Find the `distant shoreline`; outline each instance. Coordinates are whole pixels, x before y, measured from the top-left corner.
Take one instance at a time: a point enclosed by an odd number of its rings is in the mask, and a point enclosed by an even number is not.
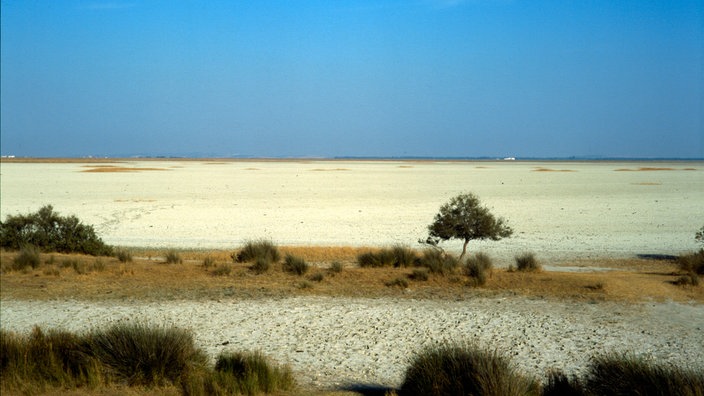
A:
[[[499,162],[514,163],[549,162],[588,163],[641,162],[704,162],[704,158],[631,158],[607,157],[603,158],[577,157],[548,157],[544,158],[538,157],[515,158],[473,157],[358,157],[354,156],[330,157],[181,157],[175,156],[115,157],[27,157],[1,156],[0,163],[99,163],[148,161],[201,162],[307,162],[413,162]]]

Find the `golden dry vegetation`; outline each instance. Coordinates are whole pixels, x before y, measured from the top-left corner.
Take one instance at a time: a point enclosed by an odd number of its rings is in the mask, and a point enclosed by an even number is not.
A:
[[[359,268],[356,263],[357,254],[374,249],[347,247],[282,247],[280,252],[303,258],[312,266],[304,276],[285,273],[277,263],[265,274],[255,274],[246,263],[234,263],[230,256],[233,251],[179,251],[183,264],[165,264],[166,251],[152,250],[133,250],[133,261],[123,263],[116,258],[58,254],[42,254],[40,267],[23,271],[10,271],[6,268],[14,259],[16,252],[1,252],[0,257],[4,269],[0,279],[0,299],[37,299],[136,300],[252,298],[310,295],[357,297],[379,297],[457,299],[507,294],[536,298],[634,302],[657,301],[704,302],[704,287],[674,285],[680,274],[675,262],[658,259],[630,259],[566,262],[571,267],[592,267],[599,270],[580,272],[569,271],[513,272],[495,268],[484,286],[474,288],[461,270],[449,275],[431,275],[426,282],[408,279],[414,268]],[[399,278],[407,279],[408,288],[386,285]],[[334,261],[342,264],[343,270],[337,274],[329,268]],[[229,273],[218,275],[220,267],[229,267]],[[213,261],[207,268],[202,264],[207,256]]]

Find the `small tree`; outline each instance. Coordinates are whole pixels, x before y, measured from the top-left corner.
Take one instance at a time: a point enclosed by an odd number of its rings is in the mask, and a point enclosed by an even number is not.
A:
[[[695,236],[695,240],[701,244],[704,245],[704,226],[702,226],[702,228],[696,232]]]
[[[461,261],[465,254],[469,241],[477,239],[482,240],[486,239],[497,240],[511,236],[513,231],[503,218],[495,218],[489,211],[487,207],[481,206],[479,198],[470,192],[455,197],[441,207],[432,224],[428,226],[429,236],[424,242],[436,247],[439,242],[451,239],[460,239],[464,241],[462,252],[459,259]]]

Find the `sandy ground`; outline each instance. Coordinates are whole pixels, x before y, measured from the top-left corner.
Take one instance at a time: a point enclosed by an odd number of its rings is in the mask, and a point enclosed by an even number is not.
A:
[[[695,369],[704,369],[704,308],[699,305],[668,303],[631,304],[554,302],[540,299],[530,300],[516,297],[482,298],[460,301],[416,300],[309,297],[297,297],[271,300],[178,301],[154,303],[106,303],[67,301],[3,301],[1,308],[3,329],[28,332],[34,325],[78,331],[104,326],[116,321],[138,321],[179,326],[193,330],[198,344],[212,356],[224,350],[260,350],[277,361],[290,364],[302,385],[323,388],[369,385],[399,387],[410,358],[422,348],[439,343],[473,342],[511,357],[523,372],[542,377],[551,369],[560,369],[567,373],[580,373],[594,354],[606,352],[631,352],[648,359]]]
[[[677,254],[697,248],[693,234],[702,226],[704,195],[704,162],[531,162],[291,161],[140,161],[113,163],[0,163],[0,216],[32,212],[49,203],[62,214],[73,214],[94,227],[109,244],[128,246],[203,248],[233,248],[250,239],[268,238],[282,245],[380,246],[398,243],[413,246],[426,235],[426,228],[441,205],[456,194],[469,191],[477,193],[496,215],[506,217],[516,232],[512,238],[497,242],[473,242],[469,249],[489,251],[500,266],[508,264],[516,254],[532,250],[546,263],[577,258],[628,257],[640,254]],[[459,250],[459,243],[448,243],[449,250]]]

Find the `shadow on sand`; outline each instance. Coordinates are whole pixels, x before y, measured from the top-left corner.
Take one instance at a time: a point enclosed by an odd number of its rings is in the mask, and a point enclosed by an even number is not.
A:
[[[377,384],[359,384],[356,383],[344,385],[338,388],[337,390],[357,393],[364,396],[384,396],[391,393],[393,391],[397,391],[396,389],[381,385]]]
[[[637,257],[641,259],[649,260],[664,261],[674,261],[678,259],[678,256],[673,255],[661,254],[637,254]]]

